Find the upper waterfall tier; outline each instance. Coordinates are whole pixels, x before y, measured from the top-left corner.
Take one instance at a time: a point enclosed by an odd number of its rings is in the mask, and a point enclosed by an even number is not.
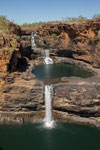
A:
[[[31,49],[34,49],[36,47],[35,38],[36,34],[32,32],[31,37]]]

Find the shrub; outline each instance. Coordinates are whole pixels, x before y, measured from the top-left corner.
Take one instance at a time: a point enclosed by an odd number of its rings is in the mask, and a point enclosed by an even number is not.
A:
[[[11,46],[12,49],[16,49],[16,45],[12,44],[12,48]]]
[[[1,94],[4,92],[0,91],[0,95]]]
[[[89,40],[92,41],[94,40],[94,37],[92,36],[88,36]]]
[[[87,21],[88,19],[86,17],[79,15],[81,16],[75,17],[66,17],[61,19],[65,22],[74,22],[83,23]]]
[[[96,35],[95,39],[96,41],[100,41],[100,35]]]
[[[57,35],[58,34],[54,33],[51,35],[53,38],[57,37]]]
[[[20,40],[20,36],[14,35],[14,37],[16,40]]]

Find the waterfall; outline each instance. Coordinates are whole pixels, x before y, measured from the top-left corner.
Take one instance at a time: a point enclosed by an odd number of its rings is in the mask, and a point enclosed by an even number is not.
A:
[[[33,33],[35,32],[32,32],[31,37],[31,49],[33,49],[37,46],[36,45],[34,37],[37,35]]]
[[[53,89],[52,85],[45,85],[45,106],[46,110],[45,117],[45,126],[48,128],[52,128],[54,123],[52,116],[52,104],[50,103],[52,103]]]
[[[45,56],[44,63],[47,64],[53,64],[53,60],[51,59],[49,54],[49,50],[45,50],[44,53],[45,51]]]

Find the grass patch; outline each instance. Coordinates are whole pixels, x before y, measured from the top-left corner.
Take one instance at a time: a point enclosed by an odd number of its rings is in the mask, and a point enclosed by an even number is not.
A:
[[[58,37],[57,36],[56,32],[55,34],[54,32],[51,36],[54,38]]]
[[[14,37],[18,42],[20,40],[20,36],[14,35]]]
[[[92,36],[88,36],[88,37],[90,41],[94,40],[94,37]]]
[[[100,35],[96,35],[95,39],[96,41],[100,41]]]
[[[0,73],[0,77],[4,77],[4,74],[2,73]]]
[[[16,45],[14,44],[13,43],[11,48],[13,49],[16,49]]]
[[[0,16],[0,32],[2,32],[8,34],[9,32],[8,27],[7,29],[8,25],[8,21],[9,22],[6,17],[7,16]]]
[[[2,92],[4,91],[0,91],[0,94],[4,93]]]

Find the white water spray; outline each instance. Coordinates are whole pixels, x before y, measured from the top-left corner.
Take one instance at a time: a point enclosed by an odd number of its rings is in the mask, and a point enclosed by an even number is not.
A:
[[[52,128],[54,124],[54,122],[52,116],[52,104],[50,103],[52,103],[53,89],[52,85],[45,85],[45,106],[46,110],[45,117],[45,127],[50,128]]]
[[[49,50],[45,50],[45,56],[44,63],[47,64],[53,64],[53,60],[50,58],[49,54]]]
[[[31,35],[31,49],[34,49],[36,46],[35,39],[34,39],[36,35],[36,33],[35,35],[33,31]]]

